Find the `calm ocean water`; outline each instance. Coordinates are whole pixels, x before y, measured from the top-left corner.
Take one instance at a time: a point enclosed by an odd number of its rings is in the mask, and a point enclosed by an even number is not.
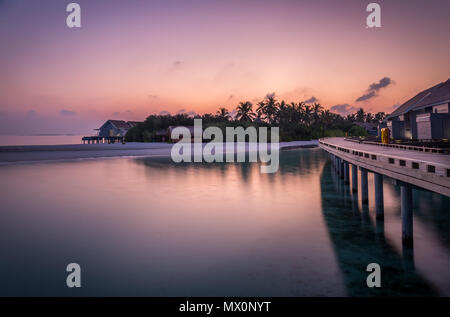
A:
[[[327,155],[320,149],[282,151],[280,171],[275,174],[260,174],[258,164],[175,164],[166,159],[135,158],[0,166],[1,209],[0,234],[0,295],[56,295],[231,296],[321,296],[450,295],[450,198],[414,189],[414,248],[403,248],[401,241],[400,193],[397,187],[385,181],[385,220],[383,224],[374,220],[373,187],[369,188],[370,205],[366,208],[333,173]],[[72,262],[80,263],[82,271],[82,288],[67,289],[65,265]],[[373,262],[381,264],[382,287],[377,289],[366,288],[366,266]],[[374,184],[370,174],[369,185]]]
[[[47,135],[41,136],[4,136],[0,135],[0,146],[21,145],[51,145],[74,144],[81,144],[82,142],[81,140],[82,136],[65,135],[45,136]]]

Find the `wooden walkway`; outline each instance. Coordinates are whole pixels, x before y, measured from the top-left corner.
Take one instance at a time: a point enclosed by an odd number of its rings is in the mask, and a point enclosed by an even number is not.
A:
[[[349,163],[366,169],[373,172],[388,176],[397,180],[430,190],[450,197],[450,155],[446,154],[420,152],[390,147],[385,147],[348,141],[343,138],[326,138],[319,141],[321,148]]]

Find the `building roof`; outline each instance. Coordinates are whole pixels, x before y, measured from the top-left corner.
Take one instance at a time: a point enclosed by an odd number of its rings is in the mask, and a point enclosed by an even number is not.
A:
[[[128,129],[130,128],[129,124],[125,121],[121,120],[109,120],[106,122],[109,122],[117,128],[120,129]]]
[[[105,124],[109,122],[118,129],[123,129],[127,130],[135,126],[139,123],[141,123],[142,122],[132,121],[127,121],[129,122],[122,120],[107,120],[105,123]]]
[[[133,127],[141,123],[142,123],[144,122],[136,121],[127,121],[128,125],[131,127]]]
[[[419,109],[424,108],[428,106],[436,105],[450,101],[450,78],[446,81],[438,84],[421,92],[400,106],[391,113],[388,117],[389,118],[395,117],[401,115],[410,111]]]

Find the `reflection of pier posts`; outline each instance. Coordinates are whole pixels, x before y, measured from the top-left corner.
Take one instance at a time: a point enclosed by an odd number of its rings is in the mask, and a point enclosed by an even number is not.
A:
[[[350,195],[352,204],[352,209],[354,216],[356,216],[360,217],[361,215],[358,204],[358,196],[354,194],[352,194]]]
[[[412,198],[412,188],[409,184],[401,183],[401,206],[402,228],[402,240],[405,245],[413,245],[413,221]]]
[[[385,238],[385,232],[384,221],[381,219],[376,219],[376,234],[377,240],[384,242]]]
[[[414,270],[415,270],[414,250],[412,246],[410,246],[403,244],[402,248],[403,266],[405,272],[410,272]]]
[[[360,167],[361,177],[361,198],[363,203],[368,203],[368,179],[367,170],[364,168]]]
[[[338,158],[337,162],[338,164],[337,169],[337,173],[340,177],[341,175],[341,160],[342,159]]]
[[[383,219],[384,217],[384,209],[383,188],[383,177],[381,174],[375,173],[374,172],[375,193],[375,197],[376,217],[378,219]]]
[[[344,177],[344,162],[341,158],[340,160],[339,169],[340,173],[339,174],[341,179],[345,178]]]
[[[350,183],[349,176],[349,163],[345,161],[344,162],[344,180],[345,184],[349,184]]]
[[[357,192],[358,186],[358,181],[357,166],[354,164],[352,164],[352,190],[353,192]]]
[[[340,158],[338,157],[336,157],[336,171],[337,175],[340,175]]]

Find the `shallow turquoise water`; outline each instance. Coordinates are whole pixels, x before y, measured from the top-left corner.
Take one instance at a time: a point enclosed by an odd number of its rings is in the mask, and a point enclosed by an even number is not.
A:
[[[385,222],[378,222],[374,220],[373,179],[369,174],[369,206],[364,206],[333,173],[327,155],[320,149],[281,151],[280,170],[275,174],[260,174],[258,164],[174,164],[170,160],[150,158],[94,160],[5,166],[0,167],[1,240],[0,295],[47,295],[229,296],[331,296],[450,295],[450,198],[414,189],[414,249],[402,248],[399,189],[385,179]],[[72,262],[80,263],[82,271],[82,286],[79,290],[66,288],[66,265]],[[366,266],[373,262],[381,264],[382,288],[370,289],[366,286]]]

